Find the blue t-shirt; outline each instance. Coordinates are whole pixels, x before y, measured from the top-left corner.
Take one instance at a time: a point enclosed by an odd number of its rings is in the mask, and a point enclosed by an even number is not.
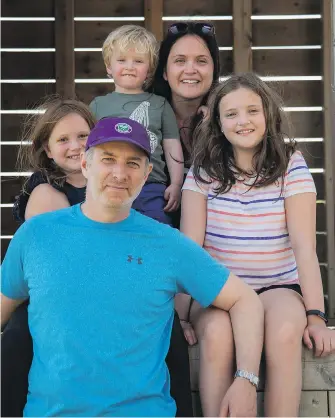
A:
[[[220,265],[199,246],[171,227],[159,223],[132,210],[128,218],[118,223],[102,223],[91,220],[82,213],[80,205],[36,216],[23,224],[12,239],[2,266],[2,294],[13,299],[31,298],[28,310],[30,331],[33,339],[34,355],[29,377],[29,392],[24,416],[175,416],[175,404],[170,395],[169,375],[165,362],[170,340],[174,308],[174,296],[179,290],[189,293],[204,306],[208,306],[217,296],[228,277],[229,271]]]

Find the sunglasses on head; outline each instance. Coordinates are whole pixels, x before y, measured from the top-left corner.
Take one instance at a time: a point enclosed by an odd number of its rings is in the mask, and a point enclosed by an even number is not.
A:
[[[168,33],[175,34],[173,35],[179,34],[186,33],[190,27],[195,33],[197,33],[207,35],[215,35],[215,29],[213,25],[209,23],[202,23],[196,22],[198,23],[189,22],[191,23],[183,22],[178,22],[180,23],[175,23],[171,25],[168,29]]]

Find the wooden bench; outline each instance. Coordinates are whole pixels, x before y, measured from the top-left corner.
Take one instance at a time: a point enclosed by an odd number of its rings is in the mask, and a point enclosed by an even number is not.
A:
[[[303,373],[303,388],[299,415],[302,417],[335,417],[335,354],[324,358],[314,358],[312,353],[304,347],[302,355]],[[202,416],[198,387],[199,361],[199,346],[197,345],[189,348],[191,372],[191,380],[194,416]],[[264,382],[265,372],[264,363],[262,360],[260,372],[260,383],[258,391],[258,416],[264,416]]]

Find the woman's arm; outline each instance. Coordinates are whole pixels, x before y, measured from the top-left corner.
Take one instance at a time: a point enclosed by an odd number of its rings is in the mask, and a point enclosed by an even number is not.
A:
[[[316,250],[316,197],[315,193],[301,193],[289,197],[285,199],[285,210],[288,230],[298,269],[299,278],[306,310],[310,310],[314,309],[324,312],[324,298],[320,270]],[[309,348],[312,348],[311,336],[313,338],[317,355],[325,355],[331,352],[331,344],[335,350],[335,332],[328,330],[323,320],[316,316],[307,316],[307,326],[304,337],[304,341]]]
[[[65,208],[70,206],[69,202],[67,198],[64,193],[60,192],[55,189],[49,184],[40,184],[33,190],[29,198],[25,212],[25,219],[27,220],[32,217],[43,213],[53,211],[59,209]]]

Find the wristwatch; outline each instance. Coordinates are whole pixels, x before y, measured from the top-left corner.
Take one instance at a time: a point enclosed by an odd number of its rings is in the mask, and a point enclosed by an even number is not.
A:
[[[259,379],[255,374],[247,372],[248,371],[242,370],[237,370],[234,377],[240,377],[248,380],[251,384],[257,388],[259,383]]]
[[[314,315],[319,317],[324,320],[325,323],[329,322],[328,321],[327,317],[326,317],[325,313],[319,310],[309,310],[307,311],[306,312],[306,316]]]

